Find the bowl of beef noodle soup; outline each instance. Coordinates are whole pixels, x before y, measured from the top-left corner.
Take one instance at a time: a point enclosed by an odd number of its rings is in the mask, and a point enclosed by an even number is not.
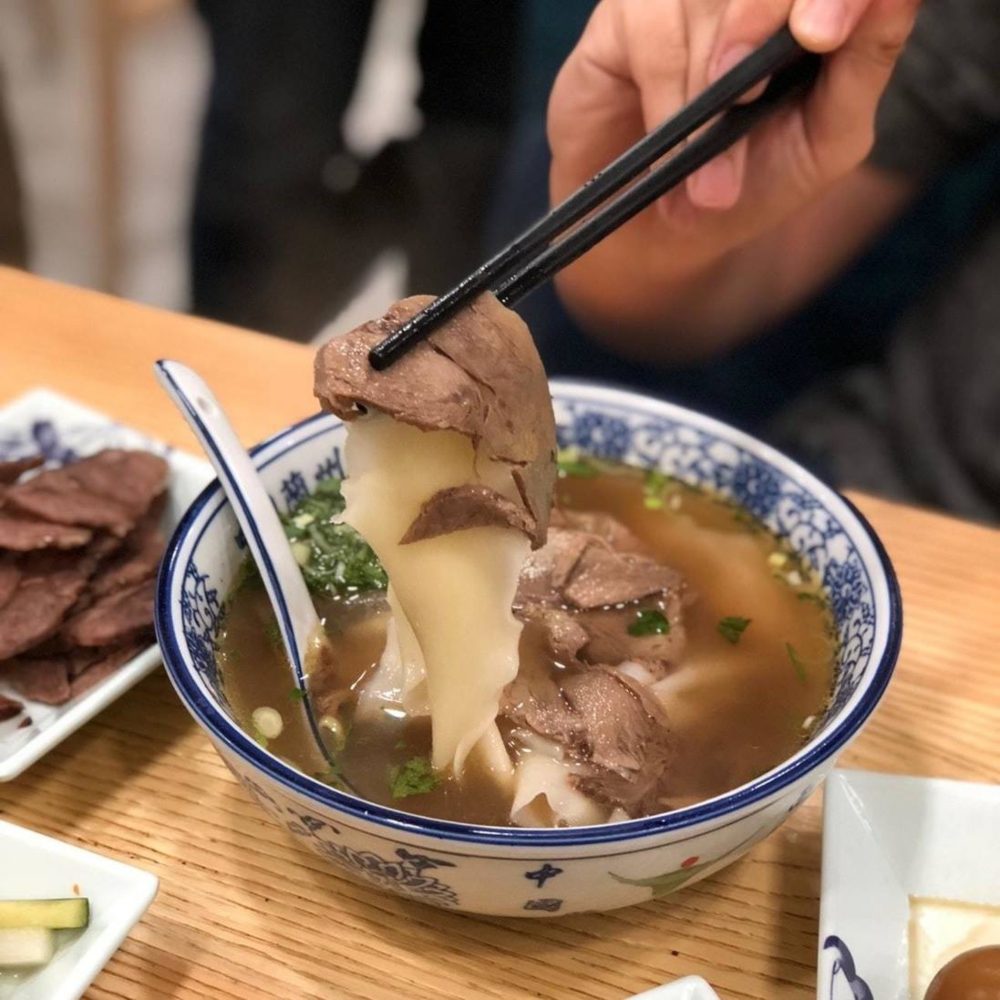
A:
[[[304,845],[375,886],[438,906],[487,914],[536,916],[621,907],[668,894],[729,864],[776,828],[815,789],[879,702],[893,669],[902,629],[898,587],[879,540],[851,504],[790,459],[738,430],[670,403],[589,384],[546,381],[518,331],[514,346],[486,391],[483,371],[443,341],[406,376],[412,392],[360,382],[343,345],[317,358],[317,394],[327,411],[274,436],[253,452],[325,626],[309,671],[310,699],[325,745],[318,746],[288,669],[264,587],[250,565],[232,513],[216,482],[194,502],[171,542],[159,583],[156,626],[169,675],[181,698],[251,797]],[[505,317],[488,314],[483,322],[502,340]],[[445,385],[440,369],[445,363],[461,373]]]

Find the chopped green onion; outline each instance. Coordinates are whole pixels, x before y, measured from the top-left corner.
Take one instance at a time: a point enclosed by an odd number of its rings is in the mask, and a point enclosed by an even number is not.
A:
[[[790,661],[800,682],[804,684],[808,682],[808,675],[806,666],[801,659],[792,645],[786,642],[785,646]]]
[[[435,789],[440,783],[440,777],[433,771],[430,761],[426,756],[412,758],[404,764],[390,769],[389,778],[390,790],[393,798],[402,798],[414,795],[425,794]]]
[[[720,620],[717,625],[717,631],[730,643],[734,645],[738,643],[743,633],[752,621],[751,619],[737,616],[730,616]]]
[[[629,625],[627,630],[630,635],[640,637],[652,635],[669,634],[670,630],[670,622],[661,611],[654,609],[639,611],[636,616],[636,620]]]

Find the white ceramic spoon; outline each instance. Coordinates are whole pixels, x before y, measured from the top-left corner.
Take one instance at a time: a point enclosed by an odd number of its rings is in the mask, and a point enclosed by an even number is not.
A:
[[[191,369],[177,361],[159,360],[154,367],[157,378],[196,435],[217,475],[236,517],[264,583],[275,614],[297,688],[302,692],[308,718],[315,737],[325,755],[329,755],[312,712],[308,696],[306,666],[308,650],[323,637],[321,624],[278,516],[253,463],[215,397],[203,379]]]

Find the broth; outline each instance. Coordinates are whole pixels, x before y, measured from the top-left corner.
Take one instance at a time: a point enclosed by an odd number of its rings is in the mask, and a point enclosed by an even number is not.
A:
[[[658,686],[676,744],[666,808],[676,808],[722,794],[775,767],[802,747],[823,712],[831,692],[836,649],[830,616],[818,585],[781,543],[745,512],[712,495],[659,477],[651,500],[648,473],[625,466],[602,466],[598,475],[560,477],[555,500],[560,509],[610,513],[634,533],[661,562],[679,571],[696,597],[684,609],[686,644],[678,663]],[[338,784],[313,741],[293,687],[265,591],[255,576],[250,575],[230,597],[218,646],[220,676],[235,718],[252,732],[251,714],[261,705],[276,708],[285,720],[282,733],[267,743],[269,749],[308,774]],[[430,753],[430,719],[397,718],[384,713],[376,720],[354,721],[337,763],[349,787],[367,800],[430,816],[479,824],[509,825],[511,801],[470,761],[460,782],[447,776],[431,790],[396,798],[401,769]],[[383,594],[373,593],[317,600],[336,657],[333,666],[309,679],[319,711],[338,689],[356,691],[382,655],[389,616]],[[559,672],[533,624],[527,624],[520,640],[522,667]],[[750,624],[734,638],[720,622],[730,618],[749,619]],[[343,707],[350,723],[352,701]]]

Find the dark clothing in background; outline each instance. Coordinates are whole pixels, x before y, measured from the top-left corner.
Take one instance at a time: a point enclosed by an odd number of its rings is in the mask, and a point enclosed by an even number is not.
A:
[[[944,508],[965,517],[1000,521],[1000,56],[1000,5],[994,0],[928,0],[880,110],[873,164],[919,179],[942,172],[973,156],[982,195],[973,223],[950,263],[898,322],[883,360],[863,366],[806,394],[776,421],[773,430],[780,443],[792,446],[841,484]]]
[[[563,310],[551,285],[541,289],[518,307],[533,330],[549,374],[598,379],[634,388],[704,410],[776,442],[840,487],[855,487],[981,519],[1000,520],[1000,57],[1000,4],[995,0],[926,0],[912,38],[880,107],[874,165],[915,178],[927,187],[904,217],[797,316],[707,364],[666,367],[632,364],[587,339]],[[494,246],[510,238],[544,210],[548,157],[541,114],[523,123],[505,173],[504,196],[495,213]]]
[[[5,111],[3,80],[0,75],[0,265],[25,267],[27,263],[27,248],[21,208],[21,192],[13,147]]]
[[[197,0],[211,39],[213,70],[197,175],[191,239],[193,309],[199,314],[296,337],[310,337],[348,297],[368,265],[386,245],[412,250],[410,284],[424,291],[437,290],[461,276],[480,251],[482,209],[492,189],[494,169],[512,113],[518,3],[429,0],[417,51],[424,74],[418,103],[426,125],[416,141],[392,145],[363,169],[346,155],[340,125],[355,88],[372,18],[373,0]],[[359,180],[344,179],[342,171],[362,170]]]

